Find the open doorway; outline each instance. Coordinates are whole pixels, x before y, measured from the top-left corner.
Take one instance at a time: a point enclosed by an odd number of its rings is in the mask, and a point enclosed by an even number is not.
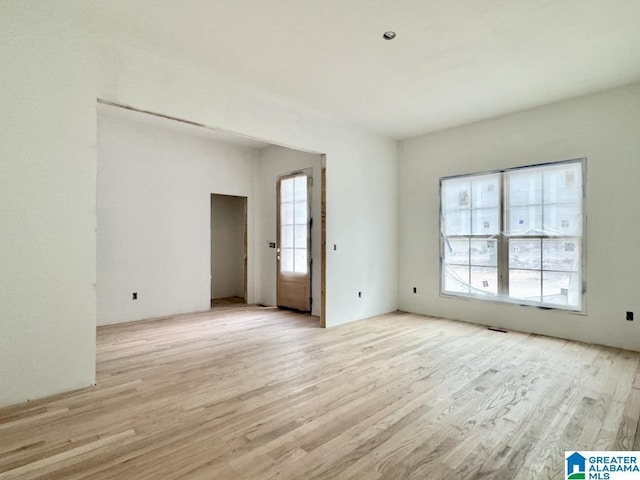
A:
[[[246,303],[247,295],[247,197],[212,194],[210,223],[211,233],[211,306]]]
[[[97,251],[97,314],[99,326],[208,310],[212,298],[234,296],[244,302],[267,306],[277,306],[277,267],[276,182],[280,176],[312,168],[313,180],[310,186],[310,224],[308,260],[311,283],[311,316],[320,316],[323,326],[326,318],[326,158],[319,152],[283,146],[212,127],[185,119],[98,99]],[[239,273],[242,288],[218,293],[217,281],[224,278],[210,240],[212,224],[210,199],[213,192],[242,198],[243,212],[234,216],[243,220],[242,229],[246,238],[232,243],[241,246],[242,258],[234,270]]]

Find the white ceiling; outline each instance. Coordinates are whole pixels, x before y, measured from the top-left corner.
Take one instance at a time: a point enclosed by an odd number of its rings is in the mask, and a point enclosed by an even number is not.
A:
[[[468,123],[640,80],[640,0],[212,0],[132,0],[84,1],[77,3],[93,16],[102,32],[141,47],[159,49],[227,70],[230,74],[242,76],[260,88],[296,105],[361,125],[366,128],[398,139]],[[393,41],[382,40],[382,32],[394,29],[399,36]]]

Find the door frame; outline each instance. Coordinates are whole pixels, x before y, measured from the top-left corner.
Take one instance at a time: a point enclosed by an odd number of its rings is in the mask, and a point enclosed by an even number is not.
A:
[[[245,304],[248,303],[248,206],[249,198],[248,196],[211,192],[209,196],[210,204],[209,212],[210,216],[210,229],[211,235],[209,240],[210,248],[210,266],[213,262],[212,248],[213,242],[213,238],[212,238],[214,223],[212,203],[214,195],[216,196],[239,198],[242,201],[243,207],[242,221],[243,225],[243,299]],[[211,293],[213,290],[213,280],[214,272],[210,267],[210,291]]]
[[[313,225],[313,167],[308,167],[296,170],[278,175],[276,185],[276,285],[276,305],[280,307],[278,299],[281,286],[280,269],[281,237],[281,197],[280,192],[281,182],[289,178],[297,177],[303,175],[307,177],[307,257],[308,287],[309,297],[308,301],[309,313],[311,313],[313,308],[313,254],[312,250],[313,246],[312,238],[314,230]],[[290,308],[284,305],[285,308]]]
[[[320,169],[321,173],[320,179],[321,201],[320,213],[321,227],[321,265],[320,274],[321,278],[320,297],[321,306],[320,321],[320,325],[322,328],[326,328],[326,264],[327,246],[326,235],[327,231],[326,226],[327,201],[326,196],[326,154],[321,154],[321,165]]]

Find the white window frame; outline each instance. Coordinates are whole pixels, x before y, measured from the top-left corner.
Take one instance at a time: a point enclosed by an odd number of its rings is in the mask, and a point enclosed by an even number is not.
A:
[[[586,157],[568,160],[530,165],[475,173],[441,177],[439,182],[440,214],[440,296],[447,298],[467,299],[480,300],[535,307],[553,310],[563,310],[579,314],[586,314],[586,240],[587,226],[586,203]],[[507,235],[507,180],[507,173],[534,168],[547,167],[555,167],[575,163],[579,163],[581,167],[582,179],[582,217],[581,235],[552,235],[548,234],[532,235]],[[540,240],[541,244],[545,240],[573,240],[580,245],[580,302],[580,306],[551,303],[545,303],[541,293],[541,301],[539,302],[509,296],[509,240]],[[499,206],[500,227],[498,235],[486,235],[474,234],[471,230],[468,235],[452,235],[445,237],[443,203],[443,182],[455,179],[469,179],[483,175],[500,175],[501,184]],[[447,239],[464,238],[482,240],[497,239],[497,259],[498,295],[445,291],[445,245]],[[545,270],[541,262],[540,269],[542,282],[543,272],[553,270]],[[469,260],[469,269],[472,266]]]

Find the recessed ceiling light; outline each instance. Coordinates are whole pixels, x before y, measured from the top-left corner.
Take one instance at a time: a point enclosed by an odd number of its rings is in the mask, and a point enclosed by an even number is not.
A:
[[[383,38],[386,40],[393,40],[395,37],[396,39],[396,33],[393,31],[387,31],[383,34]]]

